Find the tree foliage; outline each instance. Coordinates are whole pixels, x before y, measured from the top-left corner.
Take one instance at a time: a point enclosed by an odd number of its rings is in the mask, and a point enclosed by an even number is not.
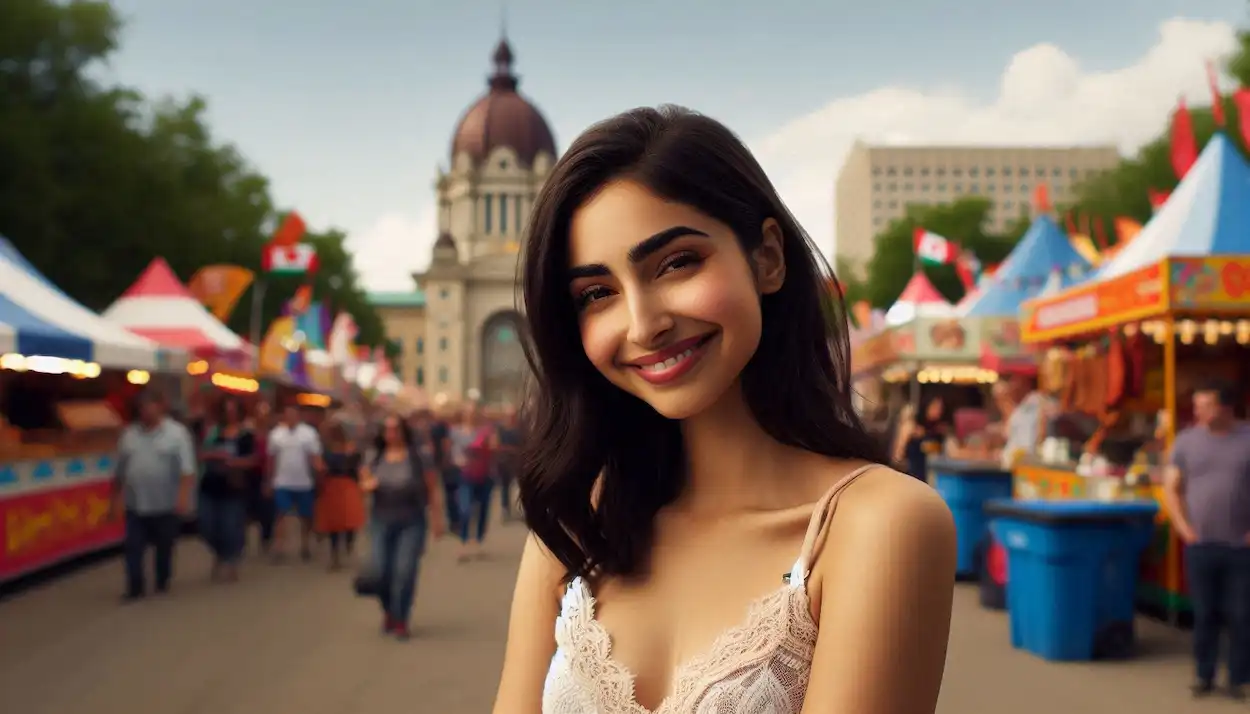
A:
[[[53,282],[91,308],[101,310],[119,296],[154,257],[164,257],[184,280],[207,263],[231,263],[260,271],[261,248],[278,216],[266,179],[231,144],[215,139],[205,121],[206,103],[202,97],[150,101],[131,88],[104,85],[92,79],[90,71],[116,51],[122,23],[110,3],[96,0],[4,0],[4,21],[0,23],[0,232]],[[340,230],[310,231],[306,239],[317,246],[321,268],[315,278],[315,297],[354,314],[364,345],[383,342],[381,321],[365,299]],[[266,289],[263,316],[266,323],[275,316],[300,281],[276,279]],[[231,327],[247,336],[250,319],[248,295],[231,320]]]
[[[1029,225],[1027,216],[1013,223],[1004,234],[989,233],[984,229],[992,203],[985,198],[970,195],[948,204],[908,206],[904,216],[891,222],[875,239],[874,253],[867,266],[867,280],[864,286],[864,297],[876,308],[886,308],[897,299],[917,268],[913,243],[914,229],[921,227],[950,239],[971,252],[985,265],[997,263],[1007,256]],[[953,266],[928,266],[923,268],[935,287],[950,300],[955,301],[962,297],[964,291]]]

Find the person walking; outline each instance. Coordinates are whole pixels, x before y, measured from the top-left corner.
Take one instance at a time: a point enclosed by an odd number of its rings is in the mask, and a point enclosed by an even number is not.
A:
[[[460,477],[458,495],[460,520],[458,529],[462,547],[459,560],[463,562],[482,555],[484,539],[487,531],[494,484],[492,470],[493,456],[498,446],[498,435],[494,425],[484,419],[478,404],[470,402],[462,412],[461,423],[452,429],[451,441]]]
[[[201,456],[203,467],[198,497],[199,530],[214,556],[210,579],[232,581],[238,579],[238,564],[245,546],[247,521],[247,474],[256,467],[256,447],[254,435],[243,422],[242,406],[235,397],[225,397],[219,404],[219,413],[205,437]]]
[[[330,548],[330,570],[338,570],[341,566],[341,554],[345,552],[350,557],[353,551],[356,534],[364,526],[365,508],[359,481],[361,457],[356,441],[341,420],[331,418],[323,428],[325,473],[321,481],[316,504],[316,531],[328,537]]]
[[[315,502],[315,475],[322,471],[322,445],[316,430],[304,421],[298,405],[290,404],[284,408],[281,423],[270,432],[267,446],[270,463],[270,478],[275,510],[275,556],[280,560],[284,558],[282,537],[289,527],[290,516],[294,514],[300,533],[300,557],[306,562],[311,560],[311,541]]]
[[[396,415],[387,416],[361,471],[361,487],[372,494],[372,512],[369,526],[372,572],[376,579],[376,590],[383,612],[382,632],[406,640],[410,635],[410,618],[416,591],[421,559],[426,546],[427,528],[436,538],[445,531],[438,476],[423,464],[413,433],[406,423]]]
[[[505,522],[513,520],[516,516],[515,511],[518,505],[514,499],[513,486],[517,469],[517,457],[521,443],[521,433],[518,422],[516,408],[510,404],[505,404],[502,410],[497,431],[498,435],[498,448],[495,455],[495,469],[500,491],[500,500],[502,517]]]
[[[1197,679],[1190,689],[1197,698],[1214,692],[1223,625],[1227,628],[1228,644],[1227,652],[1228,694],[1235,699],[1244,701],[1250,678],[1250,425],[1236,420],[1233,413],[1237,397],[1230,386],[1216,382],[1199,387],[1193,395],[1194,425],[1176,436],[1165,475],[1164,498],[1174,532],[1186,545],[1187,581],[1194,614],[1193,643]]]
[[[255,448],[254,466],[247,471],[247,501],[248,521],[258,526],[260,552],[264,555],[270,554],[274,535],[275,511],[272,490],[268,485],[271,463],[268,452],[268,437],[274,425],[271,406],[268,401],[261,399],[254,404],[248,427],[254,436]]]
[[[165,399],[157,390],[149,390],[139,395],[138,420],[123,429],[118,446],[118,460],[114,477],[112,513],[117,519],[124,516],[125,532],[123,543],[126,583],[123,601],[133,601],[146,596],[144,560],[149,546],[154,552],[154,576],[156,593],[168,592],[173,574],[174,545],[180,530],[183,514],[187,513],[196,472],[194,443],[188,428],[167,415]]]

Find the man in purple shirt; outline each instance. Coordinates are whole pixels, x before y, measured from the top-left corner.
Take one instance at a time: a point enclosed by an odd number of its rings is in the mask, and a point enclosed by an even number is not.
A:
[[[1178,435],[1172,449],[1171,462],[1165,477],[1164,499],[1175,533],[1185,542],[1188,585],[1194,612],[1193,644],[1198,678],[1192,688],[1194,696],[1204,696],[1213,692],[1223,624],[1228,630],[1228,691],[1234,699],[1245,699],[1244,686],[1250,683],[1250,425],[1236,420],[1232,412],[1237,400],[1232,389],[1219,383],[1199,387],[1192,396],[1196,424]]]

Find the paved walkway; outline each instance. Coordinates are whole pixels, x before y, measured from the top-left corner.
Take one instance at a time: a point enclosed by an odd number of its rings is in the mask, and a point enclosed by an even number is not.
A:
[[[416,616],[416,638],[404,644],[379,637],[377,607],[350,594],[351,572],[328,574],[321,565],[250,563],[240,584],[224,586],[206,582],[207,559],[199,543],[186,541],[179,550],[180,567],[172,595],[127,607],[117,604],[121,564],[108,561],[0,603],[0,712],[7,714],[255,714],[269,712],[308,714],[479,714],[490,711],[500,662],[511,586],[523,533],[516,525],[497,528],[490,560],[457,566],[451,543],[436,544],[425,566]],[[1195,703],[1188,699],[1187,635],[1147,621],[1142,624],[1144,656],[1127,663],[1053,665],[1009,648],[1005,615],[980,610],[972,588],[959,588],[940,714],[1055,714],[1188,714],[1250,711],[1225,700]]]

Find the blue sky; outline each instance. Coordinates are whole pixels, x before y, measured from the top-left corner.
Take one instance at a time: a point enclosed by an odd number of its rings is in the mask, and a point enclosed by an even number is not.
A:
[[[590,122],[635,105],[677,102],[720,118],[747,139],[818,243],[832,247],[832,188],[841,155],[855,136],[921,141],[959,141],[969,125],[994,141],[1113,141],[1129,149],[1159,129],[1178,93],[1201,96],[1203,56],[1231,47],[1232,27],[1246,20],[1245,0],[1052,0],[1045,2],[966,0],[961,3],[909,0],[865,4],[840,1],[639,0],[629,3],[514,0],[506,5],[507,31],[517,56],[522,91],[546,113],[561,148]],[[459,116],[482,91],[505,8],[498,1],[363,0],[315,3],[290,0],[118,0],[115,4],[127,19],[122,46],[108,70],[109,76],[153,95],[200,93],[209,100],[211,124],[218,137],[233,142],[268,176],[278,203],[299,209],[314,226],[335,225],[348,231],[365,283],[378,288],[406,288],[408,271],[425,263],[434,231],[431,208],[435,165],[446,164],[451,133]],[[1161,33],[1164,21],[1182,16],[1211,22],[1180,25]],[[1133,109],[1130,123],[1105,116]],[[1098,122],[1084,116],[1092,104],[1104,118]]]

